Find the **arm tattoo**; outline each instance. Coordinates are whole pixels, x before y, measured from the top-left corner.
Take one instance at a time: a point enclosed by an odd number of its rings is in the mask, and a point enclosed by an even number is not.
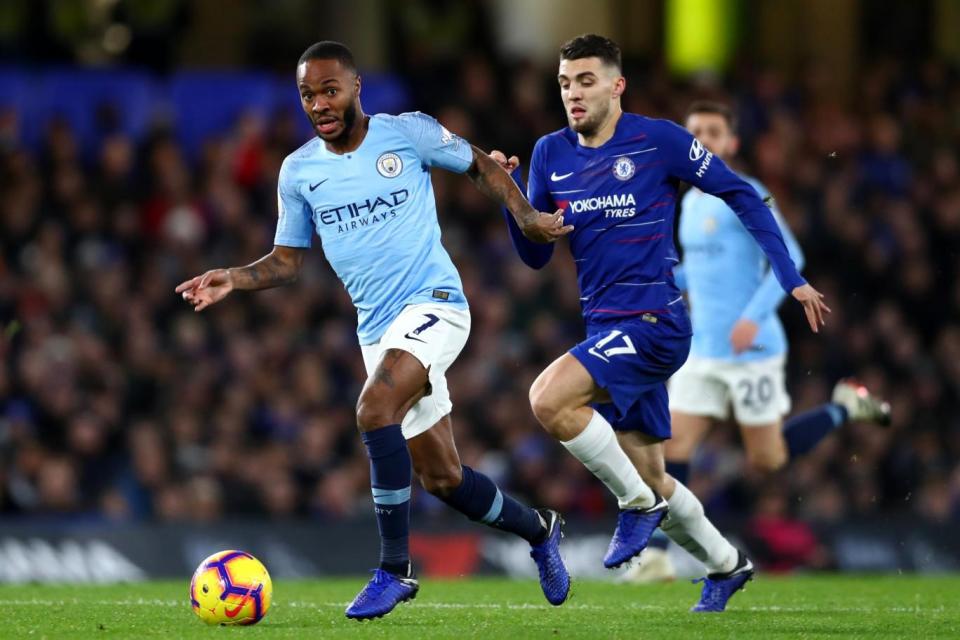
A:
[[[473,147],[473,163],[466,173],[474,184],[482,193],[510,211],[522,229],[535,221],[539,213],[536,209],[532,207],[523,194],[507,173],[492,159],[477,147]]]
[[[275,250],[252,264],[242,267],[229,269],[234,289],[253,290],[271,288],[296,281],[299,274],[299,269],[302,257],[299,251],[291,257],[284,258]]]

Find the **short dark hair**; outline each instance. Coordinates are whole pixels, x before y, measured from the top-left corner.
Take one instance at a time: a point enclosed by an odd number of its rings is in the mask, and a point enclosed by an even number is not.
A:
[[[344,44],[334,41],[327,40],[314,43],[303,52],[298,62],[298,67],[305,62],[311,60],[336,60],[340,62],[342,67],[356,73],[357,69],[353,55],[350,49]]]
[[[737,129],[737,117],[732,108],[727,104],[721,102],[710,100],[699,100],[692,103],[687,110],[685,119],[695,114],[713,114],[722,116],[727,123],[731,131],[735,133]]]
[[[582,34],[564,43],[560,49],[560,60],[574,60],[592,57],[598,57],[603,63],[616,67],[618,70],[622,70],[621,52],[619,46],[612,40],[603,36],[595,34]]]

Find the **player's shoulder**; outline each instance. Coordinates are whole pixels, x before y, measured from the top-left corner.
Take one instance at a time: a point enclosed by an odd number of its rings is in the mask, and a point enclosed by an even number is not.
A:
[[[575,133],[568,127],[551,132],[540,137],[535,144],[533,151],[534,155],[542,155],[558,153],[564,153],[575,150],[577,145],[577,138]]]
[[[688,140],[691,136],[684,128],[675,122],[667,119],[650,117],[632,113],[624,113],[622,117],[624,133],[631,135],[644,134],[654,140],[665,141]]]
[[[402,134],[407,136],[416,135],[426,127],[438,125],[436,119],[429,115],[420,111],[414,111],[412,112],[405,112],[398,114],[386,114],[382,113],[371,116],[371,120],[387,129],[397,131]]]
[[[306,142],[297,149],[287,155],[281,165],[280,173],[281,177],[289,174],[296,170],[298,165],[307,160],[313,159],[323,154],[326,150],[325,146],[322,140],[318,137],[314,137]]]

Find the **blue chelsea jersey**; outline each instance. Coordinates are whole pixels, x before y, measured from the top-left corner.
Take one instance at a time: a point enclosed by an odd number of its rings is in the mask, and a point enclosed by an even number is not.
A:
[[[590,332],[627,317],[647,314],[672,316],[680,327],[689,327],[673,271],[679,261],[673,240],[674,216],[680,180],[720,197],[730,206],[770,260],[777,282],[786,291],[804,283],[789,255],[777,224],[753,187],[736,175],[687,131],[673,123],[624,112],[617,123],[613,137],[598,148],[581,147],[576,134],[567,128],[540,138],[530,160],[528,196],[532,204],[541,211],[565,209],[565,223],[575,225],[569,236],[571,251],[575,259],[583,313]],[[549,258],[549,251],[540,250],[514,232],[514,242],[530,266],[539,267]]]
[[[368,132],[357,150],[343,154],[331,153],[319,137],[312,140],[286,158],[280,171],[278,190],[279,214],[274,244],[302,248],[310,247],[314,231],[319,236],[325,256],[349,293],[358,313],[358,337],[361,344],[376,343],[405,306],[424,302],[445,303],[464,309],[467,305],[459,275],[442,245],[430,168],[436,166],[463,174],[472,164],[472,148],[466,141],[444,129],[434,118],[418,112],[394,116],[381,114],[370,117]]]

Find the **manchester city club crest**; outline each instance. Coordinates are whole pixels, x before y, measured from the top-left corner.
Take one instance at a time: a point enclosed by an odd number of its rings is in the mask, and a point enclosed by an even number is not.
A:
[[[393,178],[401,173],[403,166],[400,156],[392,152],[388,152],[379,156],[376,165],[379,173],[386,178]]]
[[[613,168],[613,173],[616,178],[622,181],[629,180],[635,174],[635,164],[628,156],[621,156],[614,161]]]

